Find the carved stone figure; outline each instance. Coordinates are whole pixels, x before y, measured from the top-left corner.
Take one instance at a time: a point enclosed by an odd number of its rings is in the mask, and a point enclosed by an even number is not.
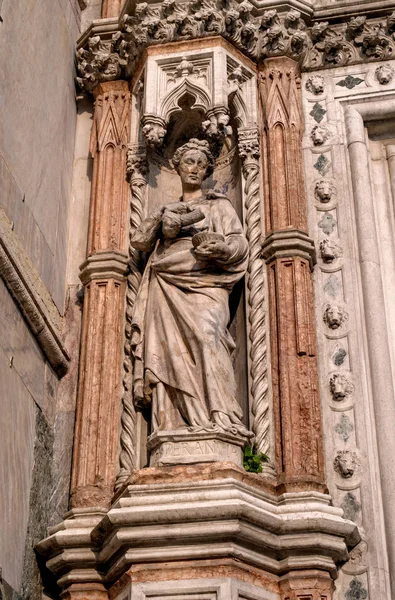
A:
[[[344,308],[336,304],[328,304],[324,312],[324,316],[323,317],[324,321],[330,329],[337,329],[343,325],[348,319],[348,315]]]
[[[324,263],[330,263],[342,256],[342,250],[340,246],[333,240],[326,238],[320,242],[320,255]]]
[[[344,478],[348,478],[352,477],[358,464],[357,453],[349,450],[342,450],[337,452],[337,454],[333,462],[333,466],[335,471]]]
[[[315,146],[322,145],[328,140],[330,136],[330,132],[328,128],[319,125],[315,125],[317,126],[314,126],[311,132],[311,138]]]
[[[145,252],[151,252],[134,306],[131,349],[134,361],[134,398],[137,405],[144,406],[151,405],[152,433],[163,431],[184,431],[192,434],[210,432],[226,433],[246,439],[252,435],[242,423],[242,410],[236,398],[236,388],[231,359],[231,354],[235,346],[227,328],[229,318],[228,297],[235,283],[242,278],[247,268],[248,246],[241,224],[229,200],[217,192],[204,193],[201,188],[202,181],[212,172],[214,161],[207,142],[192,139],[177,150],[173,158],[173,165],[181,177],[183,194],[179,201],[160,207],[136,228],[131,243],[135,248]]]
[[[332,396],[335,401],[341,401],[345,399],[352,393],[354,388],[352,384],[344,374],[336,373],[331,376],[329,384]]]
[[[380,84],[385,85],[391,82],[393,78],[395,72],[392,66],[388,64],[385,64],[378,67],[375,72],[377,78]]]
[[[328,180],[323,179],[316,182],[314,192],[316,200],[323,203],[328,203],[332,199],[336,192],[335,186]]]
[[[306,89],[312,93],[316,94],[317,95],[323,93],[325,84],[324,79],[321,75],[311,75],[307,80],[306,85]]]

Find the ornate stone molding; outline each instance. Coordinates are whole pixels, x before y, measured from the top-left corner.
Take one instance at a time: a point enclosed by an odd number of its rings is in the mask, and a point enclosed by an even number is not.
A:
[[[292,9],[281,15],[275,9],[267,10],[260,14],[248,0],[226,2],[222,0],[194,0],[188,3],[177,3],[173,0],[165,0],[159,5],[137,4],[134,15],[123,15],[118,30],[110,40],[94,35],[77,52],[78,69],[80,76],[77,83],[84,89],[92,91],[99,82],[130,77],[141,54],[147,46],[220,35],[228,40],[246,55],[256,61],[274,56],[288,56],[298,61],[302,66],[302,71],[355,64],[360,62],[386,60],[395,57],[395,12],[383,19],[369,19],[364,16],[353,17],[346,23],[331,25],[327,22],[319,21],[308,27],[298,10]]]
[[[5,284],[25,318],[27,323],[49,363],[60,378],[68,371],[69,357],[62,341],[61,331],[62,327],[62,319],[44,283],[29,258],[3,209],[0,206],[0,274]]]
[[[245,182],[246,234],[250,249],[247,284],[249,311],[249,321],[250,357],[251,365],[250,370],[252,382],[251,389],[253,399],[252,406],[252,412],[254,416],[253,430],[256,437],[256,442],[259,450],[270,456],[272,448],[271,437],[271,420],[268,383],[266,334],[265,285],[264,265],[261,259],[261,238],[262,232],[260,186],[260,150],[258,132],[257,128],[238,130],[238,149],[242,164],[243,174]]]
[[[126,321],[124,334],[123,387],[120,443],[121,447],[120,458],[120,468],[116,482],[116,488],[120,487],[128,478],[136,467],[136,432],[137,420],[132,391],[133,376],[132,372],[131,343],[131,326],[134,302],[141,282],[141,254],[129,243],[129,265],[126,292]],[[129,146],[127,153],[127,177],[130,184],[131,193],[129,219],[129,242],[132,238],[135,230],[141,222],[143,213],[145,190],[147,183],[146,177],[148,170],[145,148],[141,146]]]

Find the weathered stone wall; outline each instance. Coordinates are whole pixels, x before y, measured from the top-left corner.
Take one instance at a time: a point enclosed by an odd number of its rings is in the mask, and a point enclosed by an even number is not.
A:
[[[25,247],[59,309],[62,313],[65,296],[65,274],[67,255],[67,241],[74,146],[75,124],[74,45],[80,31],[78,2],[71,0],[26,2],[6,0],[2,6],[0,57],[1,64],[0,85],[2,92],[0,122],[0,198],[9,218],[14,224],[14,230],[24,241]]]
[[[2,577],[0,591],[7,598],[42,598],[42,584],[34,549],[35,544],[46,535],[49,525],[59,522],[68,508],[81,307],[82,301],[76,267],[85,257],[90,174],[88,152],[91,115],[89,102],[77,115],[74,79],[75,42],[81,32],[82,13],[79,0],[38,0],[34,2],[19,0],[5,0],[1,3],[0,72],[1,103],[0,118],[0,203],[19,242],[14,248],[24,250],[19,256],[31,284],[39,276],[42,280],[36,289],[49,291],[37,306],[50,311],[60,340],[70,357],[68,374],[62,379],[57,378],[33,325],[36,313],[26,320],[22,314],[25,290],[16,276],[15,281],[23,299],[13,297],[0,277],[0,490],[0,564]],[[99,17],[98,2],[91,1],[88,12],[91,18]],[[80,128],[79,143],[75,151],[75,127]],[[7,256],[7,240],[2,238],[2,248]]]

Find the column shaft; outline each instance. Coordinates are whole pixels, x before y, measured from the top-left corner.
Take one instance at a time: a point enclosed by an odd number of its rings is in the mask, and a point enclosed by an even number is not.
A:
[[[85,286],[83,325],[81,344],[80,368],[72,477],[72,507],[105,506],[110,503],[113,493],[118,460],[121,386],[122,342],[127,264],[127,231],[128,187],[126,179],[126,152],[129,135],[130,98],[127,83],[122,81],[102,83],[97,90],[91,141],[91,152],[94,160],[88,248],[88,257],[81,267],[81,279]]]
[[[310,489],[325,490],[324,477],[320,405],[319,405],[313,297],[311,270],[315,257],[313,242],[308,237],[303,171],[302,150],[303,119],[302,115],[298,67],[292,59],[282,57],[266,60],[261,67],[260,87],[264,118],[264,142],[266,146],[263,156],[267,195],[266,218],[267,235],[263,245],[263,252],[269,267],[269,285],[274,418],[276,431],[276,463],[278,479],[284,491]]]

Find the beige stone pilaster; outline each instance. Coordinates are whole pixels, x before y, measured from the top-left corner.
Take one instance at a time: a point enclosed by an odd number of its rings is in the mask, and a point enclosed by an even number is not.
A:
[[[321,419],[318,391],[318,383],[311,269],[315,259],[314,246],[307,233],[306,203],[304,185],[302,154],[303,119],[302,115],[298,64],[287,56],[265,60],[261,66],[260,85],[264,121],[263,128],[263,164],[266,192],[266,227],[267,235],[263,245],[263,253],[268,263],[273,394],[276,448],[275,453],[278,481],[282,490],[293,491],[308,489],[325,490],[323,462]]]
[[[88,257],[81,267],[80,277],[85,287],[77,411],[74,448],[72,482],[72,506],[108,506],[113,494],[118,458],[121,381],[122,343],[127,265],[127,235],[128,185],[126,179],[126,154],[130,125],[130,96],[127,83],[123,81],[102,83],[95,91],[96,100],[91,140],[91,152],[94,162],[90,214]]]

